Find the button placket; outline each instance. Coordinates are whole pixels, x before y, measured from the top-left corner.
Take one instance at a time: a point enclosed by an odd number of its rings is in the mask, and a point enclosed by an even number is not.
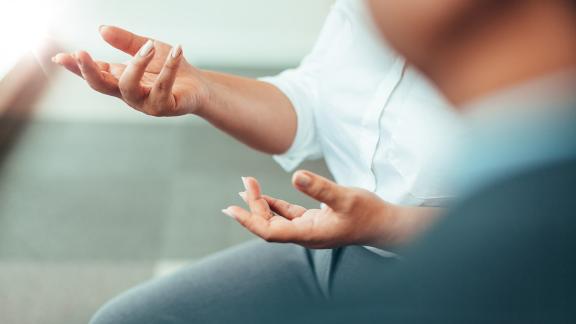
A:
[[[401,81],[405,70],[405,63],[403,59],[397,59],[390,73],[379,87],[379,92],[383,92],[375,97],[379,100],[374,102],[373,101],[373,106],[364,122],[365,126],[372,124],[376,133],[371,142],[369,147],[370,151],[369,156],[369,168],[371,172],[371,187],[374,192],[378,190],[378,180],[375,168],[375,161],[378,150],[384,139],[382,137],[383,120],[385,116],[387,109],[386,109],[394,93]]]

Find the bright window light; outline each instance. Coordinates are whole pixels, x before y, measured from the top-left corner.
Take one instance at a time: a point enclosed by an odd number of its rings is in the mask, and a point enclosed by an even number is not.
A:
[[[56,3],[51,0],[12,0],[14,1],[4,1],[0,7],[0,41],[2,44],[0,52],[0,77],[4,76],[24,54],[35,51],[43,42],[48,34],[52,24],[56,18]]]

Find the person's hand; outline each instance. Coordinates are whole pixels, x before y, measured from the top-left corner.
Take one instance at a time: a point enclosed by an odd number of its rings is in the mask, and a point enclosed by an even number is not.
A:
[[[100,31],[102,38],[112,46],[132,56],[131,60],[125,64],[118,64],[96,61],[85,51],[81,51],[74,53],[60,53],[53,58],[53,62],[61,65],[70,71],[84,78],[90,87],[97,91],[107,95],[118,97],[137,110],[153,116],[174,116],[195,113],[204,106],[209,96],[209,88],[200,71],[187,62],[184,57],[180,46],[173,47],[167,44],[134,34],[120,28],[108,26],[101,26]]]
[[[293,178],[293,185],[300,191],[321,202],[325,205],[322,209],[309,209],[261,194],[260,186],[257,180],[253,178],[243,178],[246,191],[239,193],[249,206],[250,212],[238,206],[227,207],[223,212],[236,220],[254,234],[270,242],[295,243],[310,248],[333,248],[349,245],[367,245],[381,247],[385,247],[403,243],[408,238],[404,236],[404,231],[397,227],[401,224],[399,220],[401,208],[387,203],[371,192],[362,189],[342,187],[325,178],[306,171],[298,171]]]

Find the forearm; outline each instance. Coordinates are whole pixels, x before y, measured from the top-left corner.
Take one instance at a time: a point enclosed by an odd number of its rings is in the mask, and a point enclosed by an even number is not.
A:
[[[296,133],[297,123],[297,117],[291,102],[281,91],[271,84],[251,79],[213,72],[203,72],[210,89],[206,104],[195,113],[218,128],[254,149],[270,154],[277,154],[285,152],[293,142]]]

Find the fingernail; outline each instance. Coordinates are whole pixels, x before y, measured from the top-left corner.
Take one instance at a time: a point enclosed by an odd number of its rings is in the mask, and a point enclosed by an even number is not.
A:
[[[248,181],[247,177],[243,177],[241,178],[244,186],[246,190],[248,190],[248,186],[247,179]]]
[[[173,47],[171,51],[171,56],[172,58],[176,58],[182,53],[182,49],[181,45],[176,45],[178,46]]]
[[[235,219],[234,215],[232,213],[229,209],[223,209],[222,212],[223,213],[228,216],[234,219]]]
[[[101,32],[103,28],[107,27],[107,25],[100,25],[98,28],[99,32]]]
[[[308,187],[311,183],[311,177],[305,174],[300,174],[296,177],[295,181],[298,186],[302,188],[304,188]]]
[[[154,44],[152,40],[148,40],[142,47],[139,52],[139,56],[144,57],[145,57],[150,54],[151,50],[154,48]]]
[[[244,200],[248,199],[247,198],[247,196],[246,192],[239,192],[238,195]]]

